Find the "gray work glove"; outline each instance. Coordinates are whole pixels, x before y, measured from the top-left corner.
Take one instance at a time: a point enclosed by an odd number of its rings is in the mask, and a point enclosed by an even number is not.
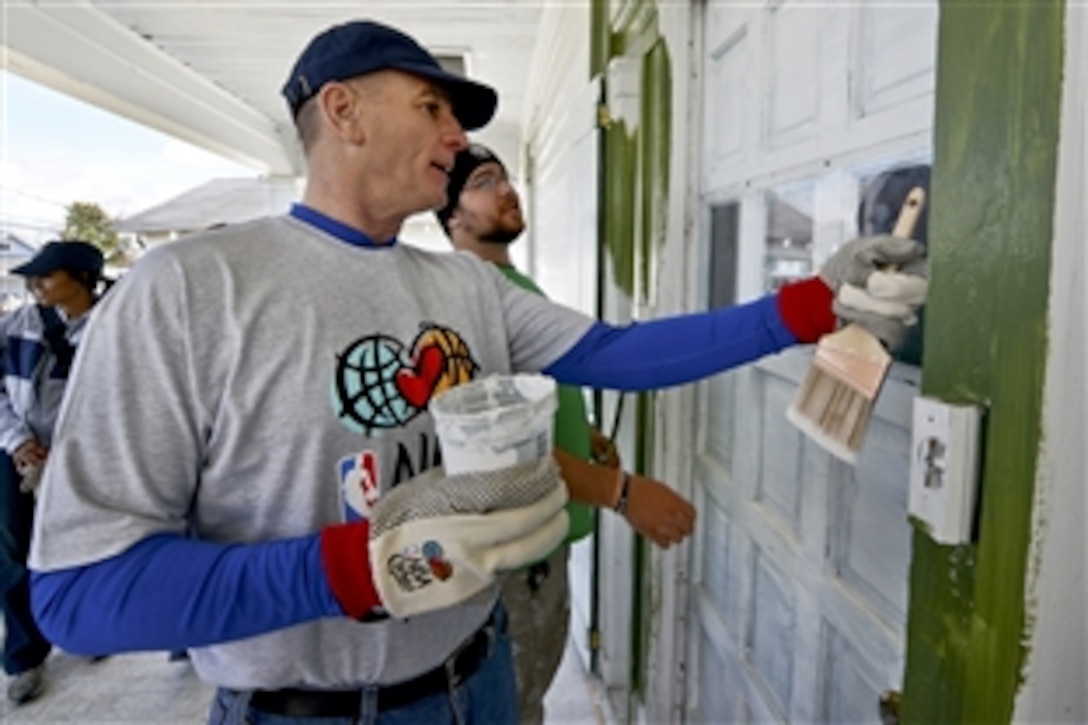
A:
[[[881,340],[888,349],[894,350],[901,344],[909,327],[917,322],[916,309],[924,302],[928,286],[925,246],[912,239],[888,236],[873,236],[854,239],[837,250],[820,269],[819,275],[835,293],[833,308],[836,316],[845,323],[856,323]]]
[[[567,489],[551,456],[539,460],[487,472],[447,475],[437,467],[399,485],[381,498],[371,514],[369,552],[373,579],[384,608],[393,616],[402,618],[463,602],[492,584],[501,571],[517,569],[546,557],[561,543],[568,532]]]

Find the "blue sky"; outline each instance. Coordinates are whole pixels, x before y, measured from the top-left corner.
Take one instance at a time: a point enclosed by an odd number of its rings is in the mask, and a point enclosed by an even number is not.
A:
[[[114,218],[128,216],[217,177],[256,177],[259,171],[234,162],[49,89],[11,73],[0,71],[0,225],[35,243],[56,233],[63,226],[64,206],[75,201],[95,202]]]

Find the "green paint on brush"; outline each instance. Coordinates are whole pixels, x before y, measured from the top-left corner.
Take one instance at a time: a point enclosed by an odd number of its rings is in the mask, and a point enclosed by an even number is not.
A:
[[[981,403],[987,407],[980,490],[977,543],[960,547],[939,546],[917,528],[914,536],[903,716],[904,722],[1010,722],[1027,652],[1023,644],[1031,636],[1025,613],[1025,586],[1037,452],[1040,445],[1055,178],[1062,77],[1064,2],[1052,0],[979,3],[974,0],[942,0],[940,14],[930,236],[931,281],[924,349],[924,393],[951,402]]]

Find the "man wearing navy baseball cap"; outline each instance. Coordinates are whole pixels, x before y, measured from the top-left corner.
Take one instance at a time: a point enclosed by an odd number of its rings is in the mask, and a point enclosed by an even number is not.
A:
[[[200,677],[219,686],[209,716],[212,723],[307,722],[317,717],[369,722],[512,723],[517,720],[513,667],[505,613],[498,601],[499,570],[519,568],[546,555],[567,533],[566,490],[550,458],[484,478],[445,476],[428,402],[436,392],[487,372],[510,372],[508,343],[478,311],[504,305],[490,271],[478,262],[396,243],[407,216],[443,206],[455,155],[468,144],[464,131],[486,125],[496,110],[494,89],[447,71],[410,36],[380,23],[357,20],[319,33],[302,51],[282,88],[309,167],[304,198],[287,215],[217,228],[149,251],[103,302],[72,389],[76,390],[42,487],[43,526],[31,557],[41,630],[67,651],[93,655],[134,650],[187,650]],[[566,348],[587,322],[564,315],[551,344],[533,346],[523,364],[539,369],[538,351]]]
[[[297,127],[309,169],[308,184],[299,213],[318,212],[364,232],[377,244],[392,241],[405,218],[415,212],[441,207],[446,202],[446,187],[455,154],[468,143],[464,131],[479,128],[490,122],[498,102],[494,89],[443,69],[434,57],[412,38],[397,29],[369,20],[339,24],[320,33],[303,49],[281,90]]]
[[[550,455],[481,473],[447,472],[429,403],[448,388],[490,375],[546,373],[564,384],[642,391],[693,381],[833,330],[832,298],[850,266],[838,258],[830,283],[814,278],[745,306],[624,326],[611,326],[516,286],[473,254],[428,252],[396,241],[402,224],[412,214],[444,207],[456,154],[467,146],[466,130],[486,123],[495,111],[495,91],[445,71],[415,41],[397,30],[364,20],[340,25],[318,35],[301,54],[283,89],[309,165],[304,199],[284,215],[214,229],[149,251],[98,306],[81,349],[41,487],[40,512],[30,559],[35,617],[46,637],[70,653],[90,654],[187,648],[200,678],[219,686],[208,718],[214,724],[335,722],[516,723],[517,709],[507,616],[497,593],[504,574],[543,559],[561,543],[568,529],[567,490]],[[908,239],[858,251],[859,264],[907,264],[917,254]],[[648,490],[616,477],[617,508]]]

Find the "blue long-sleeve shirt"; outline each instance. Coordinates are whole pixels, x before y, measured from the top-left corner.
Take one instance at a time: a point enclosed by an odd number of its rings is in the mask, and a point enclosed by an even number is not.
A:
[[[176,649],[242,638],[341,612],[321,568],[318,533],[300,538],[245,545],[217,544],[166,534],[144,540],[117,556],[84,567],[32,575],[34,613],[45,633],[76,653],[101,654],[119,651]],[[569,351],[544,371],[562,383],[623,390],[646,390],[689,382],[777,351],[796,342],[782,322],[773,296],[749,304],[717,311],[616,327],[598,323]],[[142,586],[147,579],[155,579],[155,586]]]
[[[171,650],[241,639],[321,618],[343,616],[322,567],[320,533],[247,544],[214,543],[163,532],[140,541],[115,556],[82,566],[46,572],[32,571],[32,602],[42,632],[74,653],[97,654],[141,650]],[[561,383],[622,390],[647,390],[690,382],[778,351],[798,342],[783,321],[775,296],[727,309],[619,326],[596,323],[568,351],[543,370]],[[301,208],[295,215],[350,243],[367,243],[354,232]]]

